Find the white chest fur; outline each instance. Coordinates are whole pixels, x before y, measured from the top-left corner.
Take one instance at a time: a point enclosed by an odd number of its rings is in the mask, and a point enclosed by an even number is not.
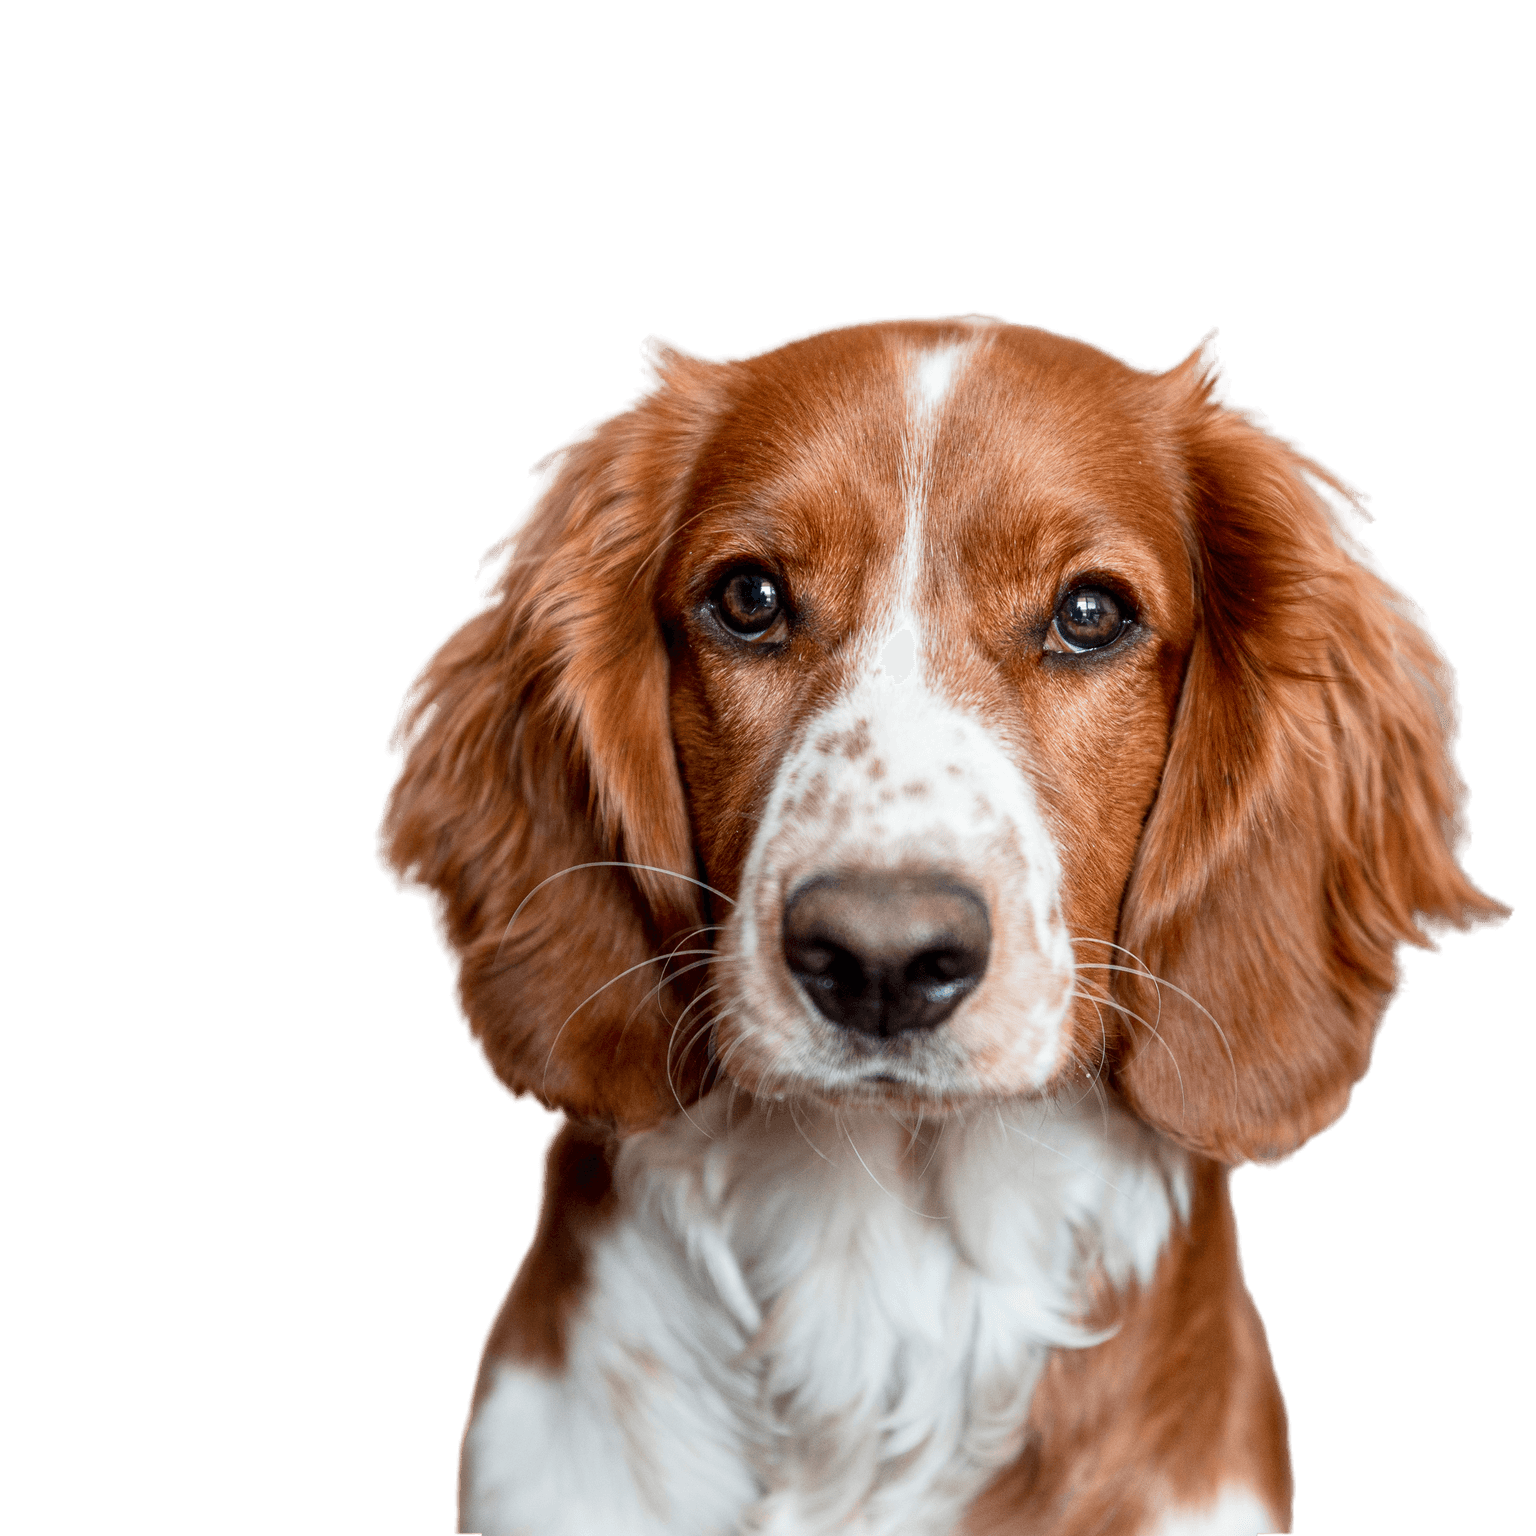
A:
[[[1031,1396],[1049,1348],[1094,1342],[1075,1322],[1087,1269],[1098,1264],[1112,1280],[1149,1279],[1175,1214],[1187,1214],[1188,1176],[1183,1156],[1126,1116],[1092,1098],[1071,1107],[1016,1100],[914,1128],[880,1112],[747,1104],[724,1090],[682,1117],[626,1143],[618,1161],[619,1216],[599,1240],[559,1374],[503,1364],[466,1439],[466,1528],[494,1536],[518,1533],[768,1533],[939,1536],[1020,1445]]]

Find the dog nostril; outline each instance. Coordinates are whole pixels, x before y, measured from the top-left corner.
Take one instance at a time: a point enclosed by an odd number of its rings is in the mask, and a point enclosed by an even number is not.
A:
[[[942,1024],[979,982],[987,966],[991,928],[983,899],[971,887],[940,874],[853,872],[815,879],[795,891],[785,906],[782,937],[786,963],[799,985],[823,1016],[856,1032],[883,1037]]]

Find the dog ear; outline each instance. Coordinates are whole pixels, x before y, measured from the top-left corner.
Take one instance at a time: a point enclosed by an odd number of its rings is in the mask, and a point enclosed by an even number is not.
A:
[[[420,679],[401,731],[409,748],[383,824],[386,857],[396,870],[439,893],[448,938],[461,958],[459,995],[494,1070],[508,1086],[580,1118],[633,1128],[651,1123],[698,1094],[708,1068],[706,1046],[673,1029],[680,997],[664,976],[688,964],[667,954],[703,947],[701,894],[669,721],[669,664],[654,610],[654,582],[698,451],[707,433],[717,369],[664,353],[660,391],[564,454],[556,480],[517,536],[493,606],[463,627],[438,653]]]
[[[1452,724],[1447,670],[1396,594],[1354,558],[1311,480],[1343,492],[1332,477],[1212,398],[1214,379],[1196,355],[1164,378],[1185,448],[1200,613],[1159,792],[1145,827],[1121,914],[1122,944],[1133,956],[1116,978],[1135,1048],[1116,1073],[1118,1086],[1136,1113],[1194,1150],[1227,1162],[1282,1156],[1337,1118],[1367,1065],[1376,1027],[1396,982],[1395,948],[1401,940],[1427,945],[1420,918],[1463,926],[1506,911],[1469,884],[1454,858],[1461,787],[1448,753]],[[1141,964],[1164,984],[1131,974]]]

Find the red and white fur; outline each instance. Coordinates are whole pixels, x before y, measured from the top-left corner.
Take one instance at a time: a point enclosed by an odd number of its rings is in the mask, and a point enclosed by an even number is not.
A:
[[[1396,943],[1500,911],[1459,872],[1444,669],[1396,596],[1356,560],[1317,491],[1332,478],[1216,400],[1200,358],[1153,376],[1041,331],[967,321],[858,327],[718,367],[667,354],[655,393],[573,449],[514,549],[495,604],[452,638],[423,676],[385,832],[394,866],[440,892],[467,1015],[500,1077],[569,1116],[551,1151],[541,1226],[489,1340],[463,1451],[461,1529],[496,1536],[782,1533],[1242,1536],[1290,1528],[1285,1413],[1237,1260],[1226,1168],[1285,1154],[1342,1112],[1394,983]],[[922,922],[928,890],[984,953],[934,1025],[845,1028],[786,957],[806,891],[833,924]],[[1084,591],[1122,627],[1108,643],[1077,647],[1065,604]],[[771,627],[743,632],[729,584],[743,573]]]

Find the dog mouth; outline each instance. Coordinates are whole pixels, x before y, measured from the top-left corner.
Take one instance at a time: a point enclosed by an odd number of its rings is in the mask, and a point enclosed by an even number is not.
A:
[[[1075,1056],[1070,1052],[1052,1052],[1055,1059],[1043,1064],[1028,1046],[1032,1031],[1009,1020],[1013,1027],[992,1027],[985,1036],[973,1039],[947,1026],[883,1036],[849,1030],[824,1021],[782,1016],[772,1007],[761,1012],[743,999],[728,1009],[710,1043],[720,1077],[757,1098],[845,1106],[858,1104],[920,1115],[961,1111],[1001,1099],[1048,1096],[1060,1088]]]
[[[757,1097],[814,1102],[835,1106],[859,1103],[924,1113],[969,1102],[987,1092],[967,1068],[966,1054],[955,1040],[930,1036],[871,1038],[839,1032],[830,1038],[774,1046],[758,1037],[746,1051],[738,1050],[736,1040],[718,1043],[722,1075]]]

